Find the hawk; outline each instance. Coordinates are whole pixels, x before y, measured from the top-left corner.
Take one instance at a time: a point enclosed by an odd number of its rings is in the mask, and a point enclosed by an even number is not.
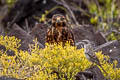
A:
[[[50,28],[49,28],[47,32],[46,41],[48,44],[52,44],[56,43],[59,44],[57,43],[62,42],[62,43],[64,46],[66,42],[69,42],[71,46],[74,46],[75,45],[73,33],[72,33],[71,29],[68,28],[67,20],[66,19],[63,15],[59,14],[54,14],[56,15],[53,15],[52,19],[52,23]]]

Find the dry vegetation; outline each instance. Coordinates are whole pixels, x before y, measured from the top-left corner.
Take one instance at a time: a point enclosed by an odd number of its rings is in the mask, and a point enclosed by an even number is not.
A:
[[[36,80],[52,80],[56,79],[56,80],[60,79],[64,80],[66,79],[71,80],[75,80],[75,76],[78,72],[83,71],[91,66],[91,64],[86,58],[84,55],[83,50],[85,49],[79,49],[79,50],[74,47],[73,47],[68,44],[67,43],[65,47],[63,47],[60,45],[50,45],[46,44],[46,48],[42,49],[39,49],[39,47],[37,44],[36,39],[35,41],[35,45],[30,45],[29,51],[26,51],[18,50],[20,40],[14,37],[15,36],[11,37],[5,36],[6,37],[0,36],[0,45],[2,45],[6,47],[6,49],[3,53],[3,51],[0,51],[0,72],[1,76],[5,76],[12,77],[19,79]],[[98,52],[96,53],[99,58],[102,65],[108,74],[107,76],[103,71],[104,76],[113,80],[119,79],[120,77],[120,69],[116,68],[113,68],[117,65],[117,61],[115,61],[111,64],[107,62],[109,58],[108,56],[104,56],[101,52]],[[6,50],[12,50],[15,52],[15,56],[7,56],[6,52],[8,51]],[[102,72],[102,69],[101,70]]]

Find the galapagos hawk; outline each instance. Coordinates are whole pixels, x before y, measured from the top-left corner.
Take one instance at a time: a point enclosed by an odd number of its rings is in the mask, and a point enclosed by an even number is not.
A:
[[[52,44],[56,43],[59,44],[57,43],[62,42],[62,43],[64,46],[66,42],[69,42],[71,46],[74,46],[75,45],[73,33],[72,34],[71,28],[70,30],[66,19],[63,15],[59,14],[54,14],[56,15],[53,15],[52,19],[52,23],[50,28],[49,28],[47,32],[46,41],[48,44]]]

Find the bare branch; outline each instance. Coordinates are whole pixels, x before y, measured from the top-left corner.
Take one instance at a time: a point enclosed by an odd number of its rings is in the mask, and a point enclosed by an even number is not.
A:
[[[107,36],[114,32],[115,33],[120,35],[120,32],[115,29],[113,29],[107,32],[105,32],[107,33],[103,35]]]
[[[64,4],[62,5],[67,8],[71,15],[71,16],[73,19],[76,25],[79,25],[78,21],[76,19],[74,14],[70,8],[68,4],[67,6],[67,3],[63,0],[60,1]]]
[[[26,19],[25,18],[25,22],[26,26],[25,24],[27,32],[30,32],[28,20]]]

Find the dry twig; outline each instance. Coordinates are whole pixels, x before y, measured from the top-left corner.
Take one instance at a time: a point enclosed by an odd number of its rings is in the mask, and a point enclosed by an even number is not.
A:
[[[75,16],[71,9],[70,8],[68,4],[67,6],[67,3],[63,0],[60,1],[64,4],[62,5],[67,8],[70,13],[70,14],[74,21],[76,25],[79,25],[78,21],[77,21]]]

